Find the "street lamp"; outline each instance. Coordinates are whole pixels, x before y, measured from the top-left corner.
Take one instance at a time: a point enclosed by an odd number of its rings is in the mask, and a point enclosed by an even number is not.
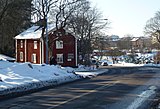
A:
[[[45,1],[46,7],[46,17],[45,15],[46,19],[45,17],[46,23],[45,27],[46,25],[46,64],[50,63],[48,61],[48,25],[47,20],[48,20],[47,16],[48,18],[47,13],[48,5],[47,4],[47,0]]]

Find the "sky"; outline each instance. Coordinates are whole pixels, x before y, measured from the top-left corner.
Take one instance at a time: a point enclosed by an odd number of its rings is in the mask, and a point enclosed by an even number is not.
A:
[[[110,28],[106,34],[111,35],[117,35],[121,37],[123,37],[127,34],[130,34],[134,36],[135,37],[144,36],[144,28],[147,21],[148,20],[153,17],[157,11],[160,11],[160,0],[90,0],[93,7],[96,6],[102,13],[104,18],[107,18],[110,23],[111,21]]]

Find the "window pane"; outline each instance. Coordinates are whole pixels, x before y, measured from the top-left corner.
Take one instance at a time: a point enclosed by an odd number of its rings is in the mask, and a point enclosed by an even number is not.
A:
[[[23,61],[23,52],[20,52],[20,61]]]
[[[32,62],[35,63],[36,63],[36,54],[32,54]]]
[[[63,41],[56,41],[56,49],[63,49]]]
[[[21,48],[23,48],[23,40],[21,40],[20,45]]]
[[[34,41],[34,49],[37,49],[37,41]]]
[[[57,63],[63,63],[63,54],[57,54]]]

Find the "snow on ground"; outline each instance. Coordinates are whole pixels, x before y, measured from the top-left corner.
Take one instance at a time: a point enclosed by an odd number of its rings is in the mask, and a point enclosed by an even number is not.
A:
[[[57,85],[62,83],[69,82],[80,79],[83,77],[94,75],[98,75],[98,73],[102,73],[102,71],[97,73],[95,69],[87,68],[86,68],[82,66],[80,68],[74,69],[70,67],[63,67],[51,65],[41,64],[32,64],[28,62],[29,63],[13,63],[1,60],[0,63],[0,96],[14,93],[27,91],[41,88],[49,86]],[[90,70],[90,73],[86,73],[87,70]],[[81,71],[86,71],[82,73],[79,72]],[[91,73],[92,72],[94,73]],[[84,74],[85,73],[87,74]]]
[[[125,67],[129,66],[128,67],[140,66],[144,66],[144,64],[139,64],[129,63],[121,62],[123,63],[112,64],[112,66],[127,66]]]
[[[12,92],[20,91],[18,92],[30,90],[35,88],[39,88],[46,87],[50,85],[55,85],[66,82],[72,81],[78,79],[80,79],[80,76],[77,75],[72,72],[74,70],[72,69],[62,68],[58,66],[42,65],[34,65],[30,63],[13,63],[5,61],[0,61],[0,80],[1,78],[0,87],[0,95],[3,94],[14,93]]]
[[[99,70],[94,70],[93,72],[93,70],[85,72],[86,71],[76,71],[75,73],[82,76],[82,77],[86,78],[87,77],[92,78],[90,77],[94,77],[98,75],[103,74],[103,73],[109,71],[106,69],[101,70],[103,69]]]
[[[155,64],[151,63],[147,64],[136,64],[132,63],[120,62],[122,63],[112,64],[110,65],[113,66],[120,66],[129,67],[142,66],[151,66],[160,67],[160,64]]]
[[[62,83],[74,81],[82,78],[98,76],[96,75],[106,72],[106,70],[98,69],[95,68],[95,66],[89,67],[79,66],[79,68],[63,67],[57,65],[57,66],[52,65],[40,64],[23,63],[14,63],[6,61],[0,60],[0,96],[14,93],[28,91],[41,88],[50,86],[54,86]],[[154,64],[137,64],[121,62],[121,63],[114,64],[110,61],[108,60],[109,65],[114,66],[156,66],[160,66],[160,65]]]
[[[15,61],[15,58],[10,57],[2,54],[0,54],[0,60],[11,61]]]

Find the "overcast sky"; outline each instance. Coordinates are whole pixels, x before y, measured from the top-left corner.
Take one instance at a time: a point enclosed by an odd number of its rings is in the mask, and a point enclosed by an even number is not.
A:
[[[121,37],[122,37],[127,34],[131,34],[135,36],[136,37],[143,36],[144,27],[146,23],[146,21],[153,17],[156,12],[159,11],[160,11],[160,0],[90,0],[92,4],[92,6],[96,6],[103,14],[104,18],[108,18],[111,23],[110,25],[111,29],[109,30],[108,30],[107,34],[112,35],[110,34],[118,35]]]

